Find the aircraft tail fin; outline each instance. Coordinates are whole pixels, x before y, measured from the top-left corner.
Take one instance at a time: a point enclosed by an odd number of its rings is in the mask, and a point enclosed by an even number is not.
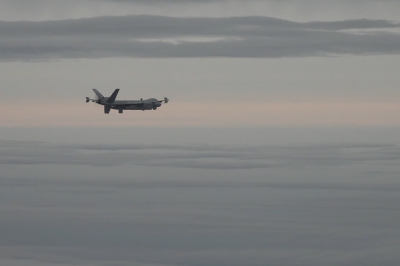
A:
[[[108,97],[107,103],[114,103],[115,100],[119,91],[119,89],[116,89],[109,98]]]
[[[93,89],[94,92],[99,99],[105,98],[104,97],[97,89]]]

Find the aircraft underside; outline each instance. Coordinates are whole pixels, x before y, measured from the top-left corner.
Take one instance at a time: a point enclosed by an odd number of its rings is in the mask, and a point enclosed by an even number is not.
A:
[[[104,106],[104,113],[108,114],[110,111],[110,109],[118,110],[120,112],[118,113],[123,113],[124,110],[143,110],[141,111],[150,110],[156,110],[157,108],[157,106],[147,105],[144,105],[140,106]]]
[[[145,105],[139,106],[131,105],[133,106],[115,106],[111,107],[112,109],[121,110],[156,110],[158,106],[149,105]]]

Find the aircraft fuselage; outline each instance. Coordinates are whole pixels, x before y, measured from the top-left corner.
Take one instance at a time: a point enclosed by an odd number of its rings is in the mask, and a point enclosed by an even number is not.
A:
[[[106,105],[110,105],[112,109],[123,110],[150,110],[154,109],[154,110],[161,106],[161,105],[160,101],[154,98],[150,98],[142,101],[140,100],[124,100],[116,101],[111,104],[107,104],[106,102]]]
[[[104,97],[100,92],[95,89],[93,89],[98,98],[96,99],[91,99],[88,97],[86,97],[86,102],[91,101],[104,106],[104,113],[108,114],[111,109],[119,110],[119,113],[123,113],[123,110],[155,110],[162,105],[163,102],[166,103],[170,100],[166,97],[162,100],[159,100],[155,98],[151,98],[143,100],[144,99],[136,100],[115,100],[116,97],[120,89],[116,89],[113,94],[109,97]]]

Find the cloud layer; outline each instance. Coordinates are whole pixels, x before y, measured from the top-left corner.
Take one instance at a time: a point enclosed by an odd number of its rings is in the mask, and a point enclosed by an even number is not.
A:
[[[102,144],[94,145],[58,145],[45,143],[0,141],[0,164],[7,165],[37,165],[52,164],[110,166],[128,165],[140,165],[156,167],[169,167],[230,170],[239,169],[266,169],[272,167],[304,166],[309,165],[325,167],[384,161],[388,164],[397,164],[400,160],[400,148],[393,145],[359,144],[288,147],[244,147],[196,145],[106,145]]]
[[[0,229],[0,264],[21,266],[32,265],[65,266],[70,265],[137,265],[141,266],[164,265],[266,265],[264,263],[292,265],[394,265],[399,259],[397,250],[399,226],[398,203],[400,188],[396,182],[399,175],[400,149],[397,145],[373,143],[353,143],[267,146],[230,144],[136,144],[128,141],[124,144],[64,144],[28,141],[0,141]]]
[[[110,17],[100,17],[70,20],[30,22],[0,22],[0,60],[43,60],[79,58],[129,57],[152,58],[224,57],[270,58],[283,57],[325,56],[348,54],[360,55],[365,54],[399,54],[400,35],[387,30],[398,28],[400,24],[382,20],[351,20],[331,22],[317,22],[301,23],[267,17],[191,18],[182,18],[140,15],[138,16]]]

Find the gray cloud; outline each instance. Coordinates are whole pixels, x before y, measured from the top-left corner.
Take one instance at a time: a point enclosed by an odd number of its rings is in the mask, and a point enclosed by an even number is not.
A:
[[[26,141],[0,141],[0,264],[21,266],[32,265],[65,266],[70,265],[139,265],[253,265],[277,264],[292,265],[393,265],[398,261],[399,227],[398,205],[400,188],[397,181],[400,156],[399,147],[391,144],[357,143],[252,146],[227,144],[131,144],[66,144]],[[358,180],[353,172],[375,171]],[[253,164],[259,164],[264,168],[252,170]]]
[[[130,144],[102,144],[62,145],[42,142],[0,141],[0,165],[7,167],[34,167],[47,170],[45,175],[37,174],[33,177],[27,177],[4,174],[10,171],[4,171],[0,179],[0,187],[24,187],[31,188],[43,186],[79,188],[82,193],[86,191],[102,193],[112,192],[117,189],[160,188],[259,188],[306,190],[376,191],[395,192],[400,191],[400,186],[392,179],[399,174],[400,150],[399,146],[388,144],[347,144],[282,146],[196,145]],[[77,166],[97,170],[88,176],[84,173],[78,177],[57,177],[50,173],[57,173],[60,166],[65,168],[66,173],[73,172]],[[360,183],[351,175],[364,178],[381,177],[380,182]],[[311,168],[315,173],[324,174],[317,180],[308,177]],[[146,170],[140,168],[153,169],[155,177],[147,178]],[[175,175],[177,170],[191,173],[187,176]],[[204,177],[202,172],[212,171],[213,178]],[[244,176],[240,180],[234,171],[240,171]],[[353,173],[349,176],[344,175],[340,172]],[[113,177],[111,183],[109,178],[110,173]],[[249,174],[250,178],[243,178]]]
[[[13,164],[27,165],[54,164],[112,166],[128,164],[161,167],[168,167],[230,170],[235,169],[261,169],[273,167],[304,166],[309,165],[325,167],[331,167],[370,162],[385,162],[389,164],[397,164],[400,160],[400,147],[393,145],[366,144],[332,145],[287,147],[283,146],[279,147],[259,147],[208,145],[108,145],[101,144],[97,145],[58,145],[49,143],[33,142],[16,142],[0,141],[0,164],[6,165]]]
[[[102,193],[112,193],[119,189],[132,189],[193,188],[228,188],[232,189],[245,188],[252,188],[296,190],[325,190],[348,191],[371,192],[375,191],[388,192],[400,192],[400,185],[396,183],[391,183],[363,184],[352,182],[340,182],[330,183],[325,181],[317,182],[310,182],[304,181],[300,182],[292,181],[284,182],[264,180],[260,181],[244,180],[231,180],[216,178],[212,180],[206,178],[204,179],[199,178],[195,179],[191,178],[175,180],[170,178],[164,177],[161,179],[150,180],[140,179],[129,179],[117,177],[113,177],[113,183],[107,179],[99,177],[95,180],[91,178],[65,179],[37,177],[33,178],[29,177],[2,177],[0,180],[0,186],[7,188],[15,188],[22,187],[31,188],[48,185],[53,187],[62,186],[65,188],[74,188],[79,187],[79,192]],[[381,176],[386,173],[380,173]]]
[[[397,209],[398,193],[350,191],[322,191],[310,189],[302,192],[261,187],[257,188],[236,187],[227,190],[210,187],[184,189],[180,188],[146,189],[142,187],[120,187],[113,193],[96,194],[89,190],[82,194],[79,184],[72,184],[74,191],[70,191],[65,184],[52,184],[53,190],[43,183],[40,187],[26,189],[14,188],[4,188],[12,193],[2,193],[3,202],[1,206],[0,231],[0,259],[21,263],[20,265],[43,265],[39,262],[57,265],[71,264],[80,265],[142,265],[220,265],[227,261],[230,265],[264,265],[265,260],[277,265],[283,261],[290,265],[350,265],[376,258],[386,258],[382,261],[392,266],[398,257],[395,247],[398,243],[398,214]],[[94,179],[91,186],[96,186],[99,181]],[[110,183],[116,182],[111,177]]]
[[[107,2],[122,3],[130,3],[134,4],[138,3],[142,4],[161,3],[175,4],[200,3],[204,3],[225,2],[260,2],[265,1],[263,2],[282,3],[293,3],[298,1],[292,0],[106,0]],[[352,0],[351,2],[354,4],[359,4],[373,2],[376,0]],[[322,0],[315,1],[317,0],[303,0],[302,2],[305,4],[310,4],[310,3],[314,4],[320,2],[329,2],[327,1]],[[380,2],[387,3],[396,2],[396,0],[380,0]],[[93,2],[100,1],[98,0],[90,0]],[[342,0],[342,2],[347,2],[349,1],[344,1]]]
[[[253,58],[321,56],[348,54],[399,54],[400,35],[386,31],[398,28],[400,24],[382,20],[354,20],[330,22],[318,22],[300,23],[267,17],[194,18],[179,18],[141,15],[139,16],[111,17],[101,17],[71,20],[30,22],[0,22],[0,60],[46,60],[70,58],[138,57],[148,58],[189,57],[248,57]]]
[[[208,3],[228,2],[234,2],[238,0],[166,0],[168,1],[162,0],[106,0],[107,2],[118,3],[123,3],[140,4],[144,4],[148,5],[155,4],[191,4],[195,3],[196,4],[201,3],[199,4]],[[96,0],[91,0],[94,1],[98,1]]]

